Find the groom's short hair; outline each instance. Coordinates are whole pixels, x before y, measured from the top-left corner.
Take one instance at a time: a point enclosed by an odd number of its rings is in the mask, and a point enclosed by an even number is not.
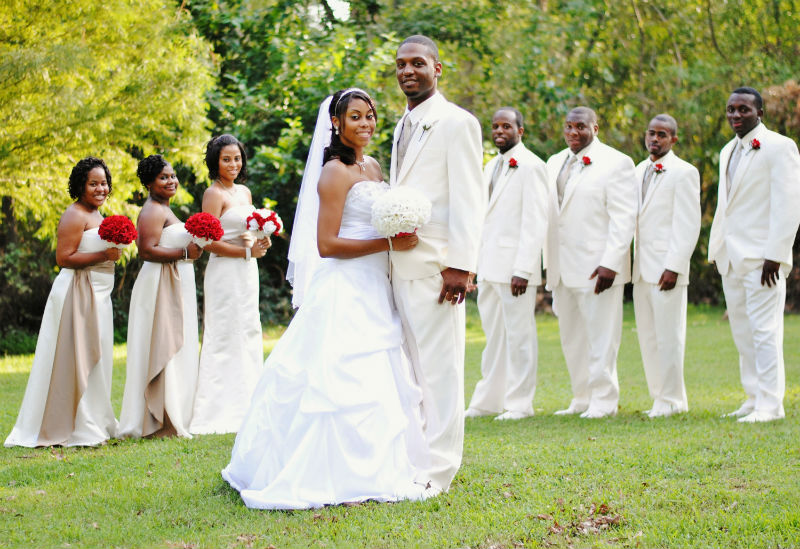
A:
[[[423,45],[428,49],[431,56],[435,62],[439,62],[439,52],[438,47],[434,41],[428,37],[423,35],[413,35],[406,38],[398,47],[398,49],[407,43],[411,43]]]
[[[741,94],[750,95],[754,97],[754,103],[757,109],[762,110],[763,108],[763,101],[762,97],[758,91],[754,88],[746,86],[737,88],[731,92],[731,95],[736,94]]]

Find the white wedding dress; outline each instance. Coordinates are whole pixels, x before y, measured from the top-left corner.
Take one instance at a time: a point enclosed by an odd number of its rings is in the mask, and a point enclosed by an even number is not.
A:
[[[166,305],[156,301],[162,274],[162,263],[144,261],[132,290],[128,327],[126,380],[117,437],[141,437],[146,408],[145,393],[155,317],[158,307]],[[164,367],[164,410],[178,436],[191,437],[189,429],[197,381],[199,344],[194,267],[192,260],[175,261],[180,280],[183,344]],[[175,223],[163,228],[158,247],[180,249],[189,245],[191,237],[185,229],[183,223]]]
[[[221,474],[240,494],[247,507],[270,509],[303,509],[348,502],[423,499],[425,490],[428,453],[422,433],[420,414],[421,391],[410,378],[410,368],[401,351],[402,329],[394,305],[388,275],[388,254],[383,252],[352,259],[322,259],[314,274],[304,302],[265,363],[265,369],[253,395],[249,411],[237,435],[230,463]],[[339,234],[346,239],[380,238],[370,224],[372,201],[389,187],[384,182],[357,182],[347,195]]]
[[[249,406],[252,393],[262,371],[263,361],[263,340],[259,309],[259,282],[257,260],[222,256],[211,254],[206,268],[204,282],[204,326],[196,392],[190,428],[192,434],[229,433],[237,431]],[[241,205],[230,208],[223,213],[220,220],[224,233],[222,241],[238,242],[251,234],[245,235],[245,219],[255,208],[251,205]]]

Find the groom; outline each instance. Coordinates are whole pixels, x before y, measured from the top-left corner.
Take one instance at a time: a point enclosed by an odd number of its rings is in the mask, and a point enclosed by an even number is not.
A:
[[[461,463],[463,447],[464,409],[465,295],[469,274],[476,271],[479,245],[487,197],[481,185],[482,138],[480,125],[475,117],[445,99],[437,90],[437,82],[443,71],[436,44],[428,37],[417,35],[407,38],[396,52],[396,75],[400,87],[407,98],[407,109],[395,129],[390,180],[392,186],[406,185],[422,191],[432,202],[432,220],[418,231],[419,243],[413,250],[391,255],[394,296],[403,325],[407,348],[416,380],[422,389],[424,430],[431,454],[429,477],[433,489],[446,491]]]

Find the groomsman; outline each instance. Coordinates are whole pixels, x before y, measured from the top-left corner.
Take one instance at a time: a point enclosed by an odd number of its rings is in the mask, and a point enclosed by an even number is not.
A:
[[[553,308],[558,317],[562,346],[572,385],[573,398],[569,406],[555,414],[579,414],[585,418],[598,418],[616,415],[619,395],[616,361],[621,336],[623,285],[630,280],[630,247],[636,220],[636,188],[633,162],[629,157],[601,142],[597,137],[599,129],[595,112],[587,107],[576,107],[565,117],[564,136],[568,147],[547,160],[547,168],[550,191],[550,216],[546,250],[547,287],[553,291]]]
[[[406,344],[415,377],[421,388],[425,439],[430,449],[430,465],[426,473],[433,491],[446,491],[461,463],[463,448],[464,420],[465,295],[471,272],[476,272],[486,198],[481,179],[482,142],[480,124],[474,116],[447,100],[436,90],[442,68],[437,45],[428,37],[416,35],[406,38],[396,52],[395,69],[398,83],[407,100],[407,107],[395,129],[390,176],[391,187],[406,186],[422,191],[432,202],[432,220],[418,231],[419,243],[414,249],[400,253],[390,253],[393,292],[403,327]]]
[[[532,402],[536,385],[537,363],[537,340],[535,318],[536,287],[541,283],[541,254],[547,227],[547,184],[545,163],[521,142],[524,131],[522,115],[516,108],[504,107],[496,111],[492,119],[492,138],[500,153],[485,166],[483,174],[484,187],[488,189],[489,199],[478,259],[478,308],[486,338],[481,365],[482,378],[476,385],[466,416],[470,417],[499,414],[496,420],[519,419],[533,415]]]
[[[701,221],[699,172],[695,167],[677,157],[671,149],[677,141],[677,123],[671,115],[659,114],[650,121],[644,141],[651,155],[636,167],[638,215],[634,239],[633,288],[634,307],[638,337],[648,386],[653,405],[647,413],[651,418],[689,411],[683,373],[686,325],[687,290],[690,260],[699,236]]]
[[[769,421],[784,417],[785,376],[783,354],[783,318],[787,277],[792,267],[792,248],[800,220],[800,156],[795,141],[767,129],[761,122],[763,103],[760,94],[754,88],[742,87],[733,91],[727,102],[727,119],[736,136],[721,150],[717,208],[712,225],[709,243],[709,261],[715,263],[721,276],[731,330],[739,355],[740,377],[747,399],[738,409],[728,415],[747,423]]]

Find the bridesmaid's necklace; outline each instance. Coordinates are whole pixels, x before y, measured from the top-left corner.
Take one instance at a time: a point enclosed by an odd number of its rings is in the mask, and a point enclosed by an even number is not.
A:
[[[229,195],[234,196],[236,195],[237,191],[235,184],[235,183],[229,188],[228,188],[222,183],[220,179],[215,180],[217,181],[224,191],[228,193]]]

